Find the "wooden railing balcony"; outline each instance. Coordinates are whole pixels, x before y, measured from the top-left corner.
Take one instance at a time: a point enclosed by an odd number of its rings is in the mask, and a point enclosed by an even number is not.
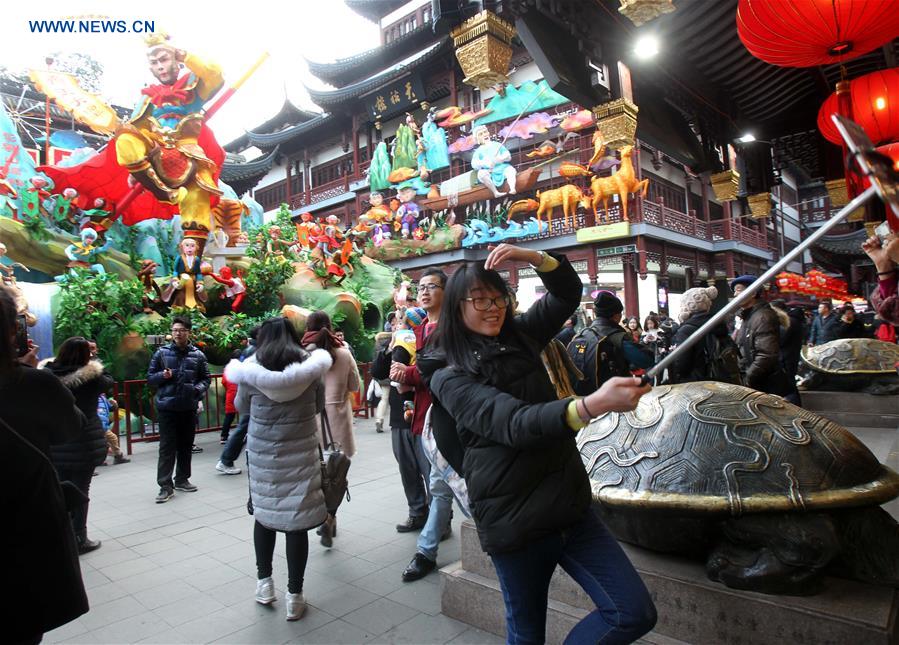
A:
[[[312,188],[309,192],[309,198],[307,202],[306,193],[301,193],[292,196],[289,205],[291,209],[296,209],[311,206],[315,204],[343,194],[349,191],[349,185],[350,177],[347,175],[338,179]]]

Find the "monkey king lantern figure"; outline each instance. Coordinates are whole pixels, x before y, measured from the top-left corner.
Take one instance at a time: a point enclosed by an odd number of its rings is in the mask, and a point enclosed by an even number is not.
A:
[[[210,134],[203,142],[203,105],[223,86],[223,78],[219,67],[169,44],[165,35],[155,34],[146,39],[149,47],[147,54],[150,70],[159,83],[142,89],[142,97],[130,119],[120,130],[115,141],[115,151],[118,163],[130,173],[131,181],[139,183],[159,201],[179,207],[184,238],[195,239],[201,256],[211,224],[211,198],[216,198],[222,194],[217,185],[218,164],[209,157],[208,148],[220,149]],[[188,73],[179,77],[181,66],[187,67]]]

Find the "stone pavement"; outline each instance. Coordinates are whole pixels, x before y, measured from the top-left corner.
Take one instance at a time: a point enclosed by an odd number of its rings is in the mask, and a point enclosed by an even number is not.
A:
[[[310,607],[300,621],[286,622],[283,598],[287,579],[283,535],[279,536],[275,551],[274,576],[278,599],[270,608],[255,603],[255,571],[251,517],[246,514],[247,475],[225,476],[213,470],[220,452],[217,432],[197,436],[204,453],[194,455],[191,481],[199,487],[198,493],[177,493],[167,504],[154,504],[157,444],[136,444],[131,464],[103,467],[92,481],[88,536],[104,541],[101,549],[80,558],[91,607],[91,612],[45,636],[45,642],[86,643],[461,643],[500,643],[504,640],[440,614],[440,577],[436,572],[415,583],[402,583],[401,572],[414,554],[417,533],[399,534],[393,527],[408,515],[388,433],[376,434],[372,420],[356,420],[357,451],[350,473],[352,500],[343,504],[338,514],[338,534],[330,551],[321,546],[310,532],[310,555],[303,589]],[[439,567],[459,559],[459,526],[461,519],[457,510],[453,537],[440,546]]]

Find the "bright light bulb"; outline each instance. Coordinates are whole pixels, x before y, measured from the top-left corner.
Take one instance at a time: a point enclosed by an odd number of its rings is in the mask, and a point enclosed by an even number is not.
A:
[[[886,107],[886,99],[883,97],[877,97],[874,102],[875,108],[879,110],[884,110]]]
[[[646,35],[641,37],[637,40],[633,51],[636,56],[641,59],[650,59],[657,55],[659,51],[659,43],[657,37],[650,35]]]
[[[738,138],[736,142],[743,143],[748,143],[756,141],[755,136],[751,133],[746,133]]]

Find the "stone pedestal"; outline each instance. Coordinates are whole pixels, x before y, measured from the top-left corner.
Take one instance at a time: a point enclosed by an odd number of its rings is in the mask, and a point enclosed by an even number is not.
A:
[[[659,620],[654,632],[645,638],[647,642],[746,645],[780,643],[800,643],[804,645],[899,644],[899,592],[893,588],[868,585],[840,579],[828,579],[825,593],[810,597],[775,596],[734,590],[708,580],[701,564],[624,545],[626,551],[652,594],[658,610]],[[443,583],[442,608],[444,614],[500,636],[504,635],[504,608],[498,581],[490,559],[481,551],[473,524],[464,522],[461,530],[462,560],[442,569]],[[590,599],[570,577],[559,568],[551,581],[546,637],[548,643],[561,643],[572,626],[594,608]]]
[[[899,395],[875,395],[853,392],[801,391],[802,407],[818,414],[848,428],[886,428],[899,429]]]

